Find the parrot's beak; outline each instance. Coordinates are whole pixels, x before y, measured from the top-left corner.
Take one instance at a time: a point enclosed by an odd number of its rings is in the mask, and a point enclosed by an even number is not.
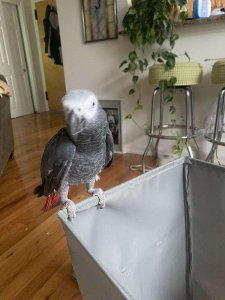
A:
[[[68,120],[70,125],[71,124],[74,127],[81,128],[79,129],[83,128],[84,122],[85,122],[85,118],[81,115],[77,115],[73,112],[75,111],[71,111],[69,114]]]
[[[82,116],[78,116],[73,112],[75,111],[70,111],[68,115],[67,116],[67,126],[69,133],[73,139],[75,138],[76,140],[76,135],[82,131],[84,129],[85,125],[85,118]]]
[[[67,123],[69,124],[73,124],[75,121],[75,115],[73,111],[70,111],[67,115]]]

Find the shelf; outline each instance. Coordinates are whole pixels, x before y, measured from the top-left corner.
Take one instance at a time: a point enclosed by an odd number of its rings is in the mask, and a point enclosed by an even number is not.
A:
[[[189,25],[196,24],[203,24],[219,22],[224,22],[225,20],[225,13],[220,15],[215,16],[211,16],[207,18],[188,19],[186,20],[177,22],[176,25],[177,26]]]
[[[175,22],[176,26],[183,26],[195,24],[206,24],[220,22],[225,22],[225,13],[220,15],[215,16],[211,16],[207,18],[189,19],[183,21]],[[119,35],[125,36],[126,35],[127,35],[126,31],[119,31]]]

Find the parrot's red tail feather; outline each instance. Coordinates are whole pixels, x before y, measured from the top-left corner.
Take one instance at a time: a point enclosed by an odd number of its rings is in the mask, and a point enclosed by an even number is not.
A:
[[[43,206],[42,211],[46,212],[50,210],[50,209],[55,207],[59,205],[60,205],[60,196],[58,192],[51,194],[47,197],[44,207]],[[68,197],[72,196],[71,195],[71,188],[69,188]]]
[[[46,212],[50,210],[50,209],[55,207],[59,205],[60,205],[60,196],[58,192],[54,193],[56,194],[52,194],[48,196],[44,206],[42,209],[45,213]]]

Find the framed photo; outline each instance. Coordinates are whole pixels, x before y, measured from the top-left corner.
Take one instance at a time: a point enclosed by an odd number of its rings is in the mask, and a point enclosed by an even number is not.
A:
[[[113,39],[118,38],[117,15],[116,0],[82,0],[82,18],[83,22],[84,40],[86,42],[100,41],[109,39]]]
[[[117,152],[122,152],[122,135],[121,116],[121,101],[119,100],[101,100],[99,101],[102,107],[105,111],[107,116],[108,121],[110,130],[111,130],[114,141],[114,150]]]

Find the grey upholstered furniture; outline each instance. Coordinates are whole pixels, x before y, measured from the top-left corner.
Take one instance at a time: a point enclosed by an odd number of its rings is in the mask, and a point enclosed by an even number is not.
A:
[[[14,143],[12,125],[11,117],[10,112],[10,101],[9,97],[4,95],[0,100],[0,175],[2,175],[4,169],[7,163],[9,158],[13,156],[14,147]],[[4,77],[5,76],[0,75],[0,80],[6,81]]]

